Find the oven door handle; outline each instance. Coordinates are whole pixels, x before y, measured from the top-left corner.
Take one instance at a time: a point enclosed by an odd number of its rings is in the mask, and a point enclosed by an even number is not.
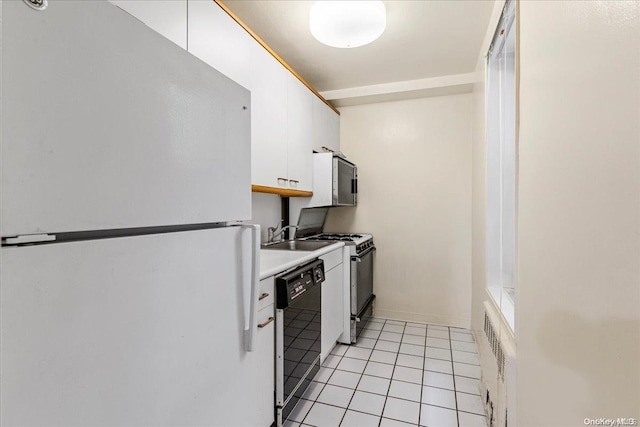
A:
[[[351,260],[359,263],[362,262],[362,258],[377,250],[375,246],[374,246],[372,247],[371,247],[361,254],[354,256],[351,257]]]

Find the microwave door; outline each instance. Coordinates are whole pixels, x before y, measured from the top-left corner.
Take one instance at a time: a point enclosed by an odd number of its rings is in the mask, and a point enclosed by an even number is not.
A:
[[[357,169],[354,165],[339,158],[334,158],[334,191],[333,204],[337,206],[355,206],[357,199]]]
[[[353,207],[357,205],[358,180],[357,173],[357,167],[353,165],[352,176],[351,189],[352,196],[352,201]]]

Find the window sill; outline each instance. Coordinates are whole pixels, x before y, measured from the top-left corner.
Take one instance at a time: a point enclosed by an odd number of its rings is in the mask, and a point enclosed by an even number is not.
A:
[[[510,330],[511,335],[515,337],[515,309],[514,300],[509,293],[514,291],[510,290],[506,290],[500,287],[494,287],[496,286],[487,288],[488,293],[498,312],[501,314],[503,322],[507,324]]]

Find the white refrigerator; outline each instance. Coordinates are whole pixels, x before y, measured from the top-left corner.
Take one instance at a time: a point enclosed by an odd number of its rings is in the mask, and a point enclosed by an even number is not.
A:
[[[21,1],[2,1],[2,16],[1,269],[1,425],[74,426],[260,425],[256,412],[246,409],[263,390],[247,387],[260,363],[255,356],[255,309],[260,229],[232,225],[251,217],[250,170],[250,93],[108,2],[50,0],[45,10],[38,10]]]

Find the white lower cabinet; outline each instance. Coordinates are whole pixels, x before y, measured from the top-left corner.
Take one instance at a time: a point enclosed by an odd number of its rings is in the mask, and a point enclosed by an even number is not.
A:
[[[254,403],[259,411],[260,426],[267,427],[271,425],[274,421],[275,395],[275,309],[273,302],[273,293],[271,293],[271,304],[261,309],[257,314],[258,328],[256,340],[257,363],[253,366],[254,370],[254,383],[247,385],[247,391],[252,389],[256,390],[252,394],[255,398]],[[271,289],[273,289],[273,279],[275,278],[271,277],[260,282],[271,281]]]
[[[325,281],[322,285],[322,311],[321,334],[321,360],[324,361],[342,334],[344,329],[343,315],[344,305],[343,248],[340,248],[321,257],[325,263]]]

